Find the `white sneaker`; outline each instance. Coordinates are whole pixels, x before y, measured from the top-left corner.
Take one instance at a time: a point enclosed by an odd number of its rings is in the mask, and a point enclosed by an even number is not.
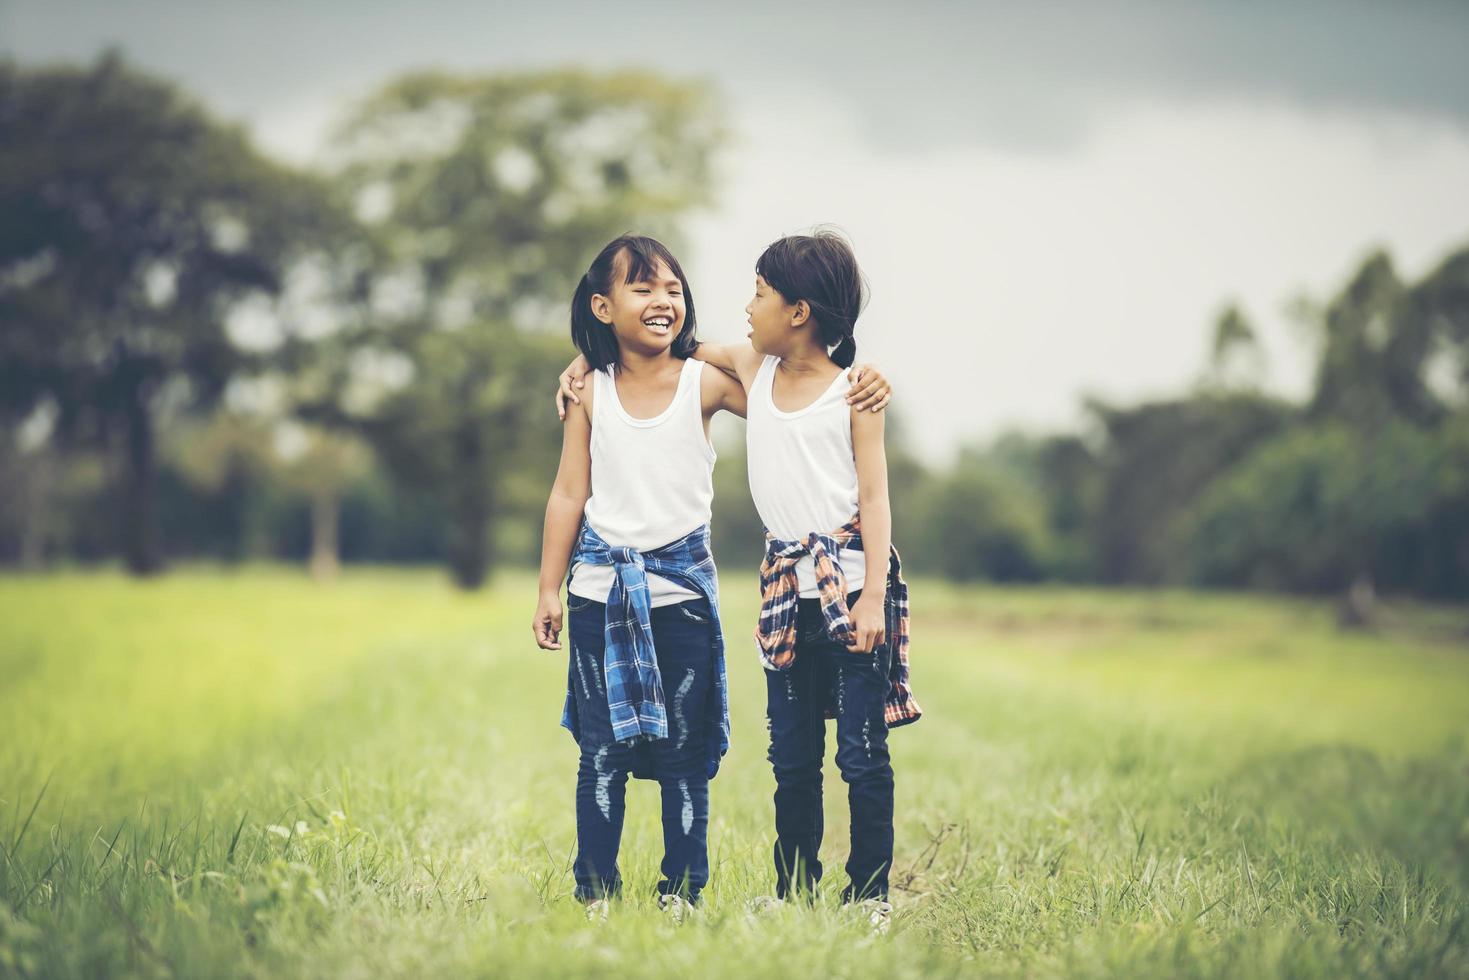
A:
[[[887,901],[876,899],[868,899],[861,902],[858,907],[860,914],[866,917],[868,922],[874,933],[881,935],[888,931],[893,910],[891,903]]]
[[[659,895],[658,901],[659,909],[671,918],[675,923],[679,923],[695,912],[696,907],[682,896],[677,894]]]
[[[588,921],[595,922],[604,922],[608,919],[610,911],[610,900],[606,898],[599,898],[587,902],[585,906],[585,914]]]

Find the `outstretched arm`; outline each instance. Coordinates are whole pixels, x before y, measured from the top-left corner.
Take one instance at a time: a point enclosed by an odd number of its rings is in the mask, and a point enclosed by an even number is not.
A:
[[[748,392],[763,359],[749,342],[733,344],[719,345],[704,343],[698,345],[694,356],[738,379]],[[892,388],[886,377],[871,364],[856,366],[853,372],[851,386],[846,397],[847,402],[859,410],[881,411],[891,400]]]
[[[745,419],[747,410],[747,393],[745,387],[732,375],[717,369],[714,364],[707,362],[701,374],[701,397],[706,438],[708,434],[709,421],[715,413],[722,410],[731,413]]]
[[[697,346],[694,357],[707,363],[739,381],[747,389],[751,385],[762,361],[762,357],[749,342],[719,345],[700,342]]]

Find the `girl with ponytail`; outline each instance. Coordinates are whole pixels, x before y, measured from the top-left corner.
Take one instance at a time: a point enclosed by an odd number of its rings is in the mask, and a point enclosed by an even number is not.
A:
[[[909,687],[907,586],[892,542],[882,413],[862,411],[845,398],[856,347],[854,328],[864,303],[864,280],[849,242],[831,231],[782,238],[768,247],[756,263],[755,295],[747,307],[751,346],[700,347],[698,356],[739,376],[747,395],[747,451],[751,494],[766,528],[766,554],[761,570],[762,607],[756,637],[766,673],[770,755],[776,781],[774,863],[777,898],[813,891],[823,872],[818,853],[823,831],[821,775],[827,717],[836,718],[837,764],[848,787],[852,834],[843,900],[861,904],[874,929],[885,930],[890,913],[888,879],[893,852],[894,779],[887,744],[888,729],[916,721],[921,713]]]

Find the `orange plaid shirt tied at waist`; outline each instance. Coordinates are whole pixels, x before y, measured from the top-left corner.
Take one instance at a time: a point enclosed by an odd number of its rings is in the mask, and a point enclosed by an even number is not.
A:
[[[788,670],[797,657],[797,618],[800,597],[796,566],[804,556],[813,558],[821,610],[828,638],[845,646],[854,634],[847,602],[847,580],[838,558],[841,549],[863,550],[858,516],[835,531],[809,534],[805,541],[776,539],[766,531],[766,549],[761,568],[762,605],[755,638],[766,670]],[[890,549],[885,608],[885,641],[893,651],[889,671],[890,688],[885,701],[885,718],[889,728],[912,723],[923,713],[912,693],[909,681],[910,618],[908,588],[902,577],[900,557],[895,547]]]

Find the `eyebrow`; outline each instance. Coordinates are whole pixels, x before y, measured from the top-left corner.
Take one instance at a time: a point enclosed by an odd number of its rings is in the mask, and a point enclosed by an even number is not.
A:
[[[672,278],[660,281],[652,277],[647,277],[637,281],[639,284],[654,285],[677,286],[681,288],[684,287],[682,281],[676,278]]]

